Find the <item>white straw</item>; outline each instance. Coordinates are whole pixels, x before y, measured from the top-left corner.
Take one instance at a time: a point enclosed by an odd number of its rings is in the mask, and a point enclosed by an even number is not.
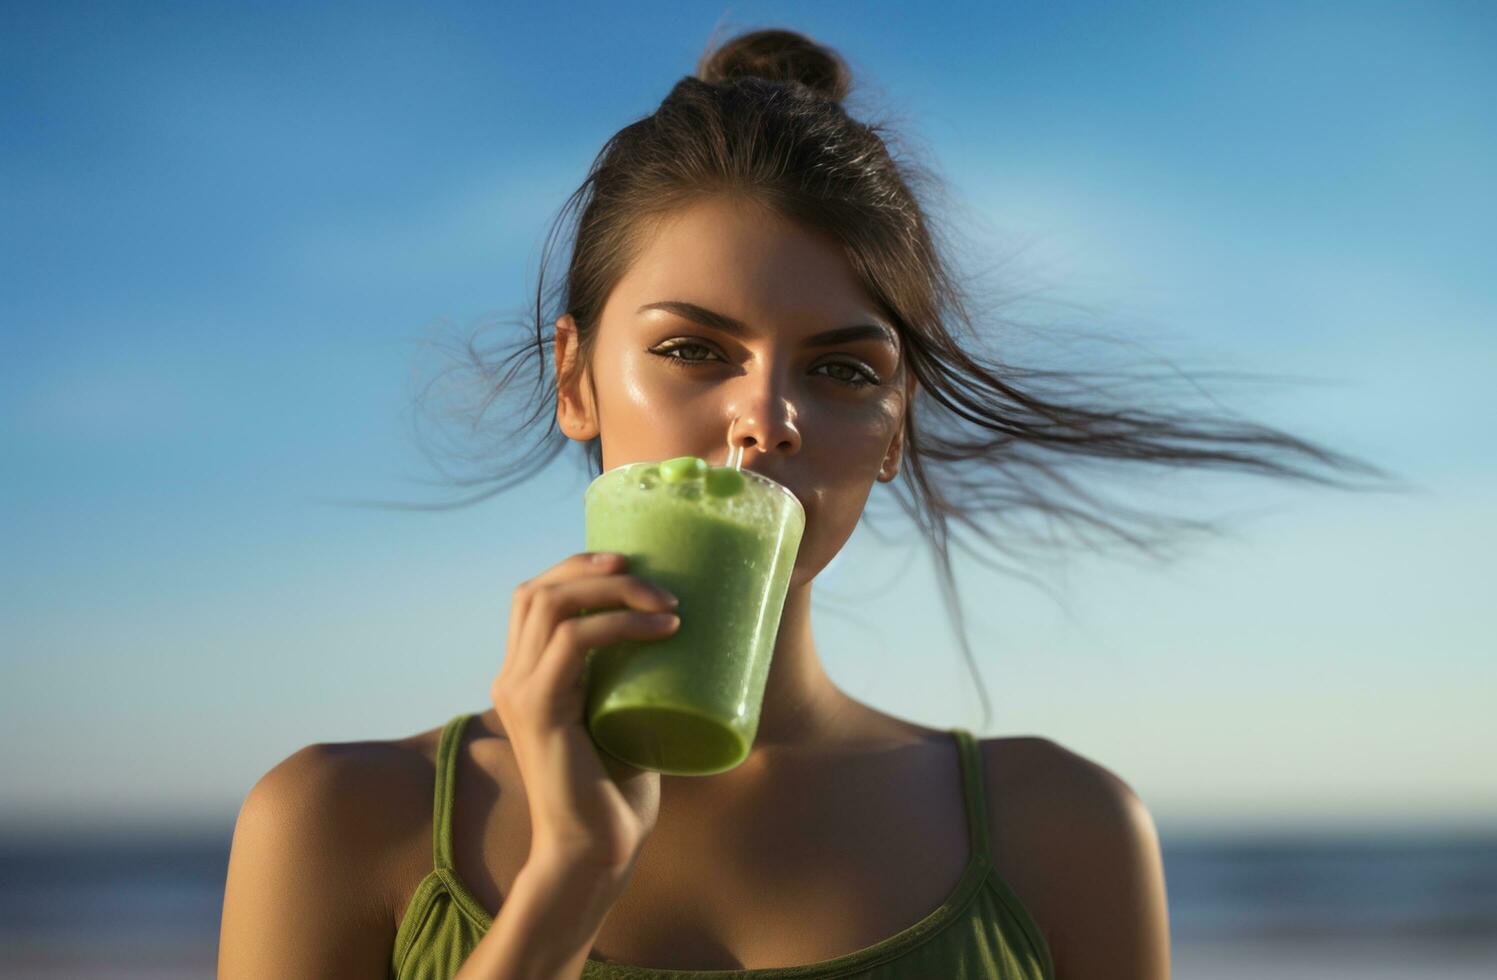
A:
[[[731,467],[736,470],[741,469],[741,462],[743,450],[741,446],[735,446],[733,442],[733,429],[737,419],[736,415],[730,422],[727,436],[729,448],[726,465]]]

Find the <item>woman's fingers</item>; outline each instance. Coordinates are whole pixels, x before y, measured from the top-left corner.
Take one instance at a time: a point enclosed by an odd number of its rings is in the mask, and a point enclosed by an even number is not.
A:
[[[531,670],[540,653],[540,647],[523,642],[531,606],[536,595],[547,586],[569,579],[585,576],[600,577],[609,574],[623,559],[618,556],[607,556],[608,560],[601,562],[594,561],[594,553],[584,552],[570,556],[550,567],[533,578],[517,585],[512,593],[505,661],[501,667],[501,676],[516,670],[522,677]]]
[[[576,683],[583,670],[587,650],[625,640],[657,640],[669,635],[679,626],[679,617],[669,612],[649,612],[628,609],[593,613],[564,619],[553,632],[551,644],[542,653],[533,677],[546,691],[557,692],[567,690]]]
[[[607,609],[620,607],[651,613],[672,610],[665,591],[635,576],[622,573],[605,573],[558,580],[533,587],[526,609],[524,623],[519,637],[525,672],[533,671],[557,628],[570,619],[589,619]]]

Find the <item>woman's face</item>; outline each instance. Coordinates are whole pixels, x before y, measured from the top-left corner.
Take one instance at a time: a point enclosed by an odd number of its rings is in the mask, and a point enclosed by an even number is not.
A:
[[[565,435],[581,441],[600,436],[603,468],[693,454],[717,466],[727,462],[730,421],[734,445],[743,446],[742,466],[786,485],[805,506],[807,523],[791,584],[808,582],[837,553],[854,529],[875,479],[891,480],[898,471],[901,423],[909,390],[896,332],[864,292],[839,245],[751,205],[716,197],[677,212],[657,227],[605,303],[591,363],[595,405],[585,380],[558,393],[558,422]],[[575,356],[575,326],[568,315],[557,322],[557,368]],[[866,328],[839,339],[816,336],[843,328]]]

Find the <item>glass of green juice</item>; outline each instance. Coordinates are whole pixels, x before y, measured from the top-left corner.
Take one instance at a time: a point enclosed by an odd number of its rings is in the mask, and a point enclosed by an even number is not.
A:
[[[803,506],[789,489],[758,473],[728,466],[713,467],[700,457],[684,456],[658,462],[637,462],[613,468],[594,479],[585,492],[585,549],[591,552],[615,552],[628,556],[627,572],[663,587],[679,599],[680,626],[668,637],[646,641],[624,641],[588,650],[583,678],[587,689],[586,724],[597,747],[629,765],[675,775],[706,775],[731,770],[746,759],[756,734],[764,691],[788,586],[806,521]]]

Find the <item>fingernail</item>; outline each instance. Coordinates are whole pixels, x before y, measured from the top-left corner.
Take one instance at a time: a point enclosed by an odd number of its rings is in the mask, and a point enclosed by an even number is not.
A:
[[[615,553],[600,552],[592,554],[592,562],[599,565],[606,564],[618,557]]]

